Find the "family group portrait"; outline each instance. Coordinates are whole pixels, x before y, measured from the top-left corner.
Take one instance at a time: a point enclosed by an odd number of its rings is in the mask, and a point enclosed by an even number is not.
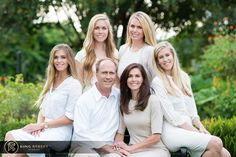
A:
[[[44,0],[1,0],[0,5],[0,37],[0,51],[2,55],[0,62],[0,156],[5,157],[153,157],[236,157],[236,27],[236,2],[229,0],[222,1],[218,0],[133,0],[129,1],[121,0],[54,0],[50,1]]]

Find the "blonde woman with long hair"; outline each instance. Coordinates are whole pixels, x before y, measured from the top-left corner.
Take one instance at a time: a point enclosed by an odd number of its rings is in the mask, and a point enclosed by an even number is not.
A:
[[[177,151],[181,147],[187,147],[190,152],[192,157],[230,157],[229,153],[223,146],[222,142],[220,138],[212,135],[207,131],[201,122],[198,114],[192,90],[189,76],[181,69],[176,52],[172,45],[168,42],[164,41],[159,43],[155,47],[154,52],[153,59],[152,63],[156,73],[156,77],[152,80],[152,87],[156,93],[162,101],[162,108],[164,115],[165,120],[163,126],[162,139],[170,151]]]
[[[155,33],[154,25],[150,17],[145,13],[141,11],[140,11],[133,13],[129,19],[127,29],[127,39],[126,44],[122,45],[119,50],[118,57],[119,61],[118,72],[118,76],[120,77],[123,71],[129,64],[134,63],[139,63],[143,65],[148,75],[149,79],[150,80],[153,76],[153,72],[151,62],[151,55],[153,52],[153,46],[156,44]]]
[[[36,123],[29,124],[21,129],[13,130],[8,132],[5,137],[5,141],[13,140],[16,141],[70,141],[72,134],[72,126],[74,111],[74,107],[77,100],[82,92],[82,87],[80,83],[77,78],[77,74],[75,66],[75,62],[73,54],[71,49],[68,45],[64,44],[58,44],[51,50],[47,70],[46,82],[42,91],[36,103],[36,104],[40,109]],[[55,148],[58,150],[62,150],[66,148],[69,142],[62,142],[60,146]],[[20,156],[23,154],[13,154],[16,156]],[[10,156],[6,154],[2,156]]]
[[[92,87],[92,85],[96,82],[95,67],[96,62],[101,59],[106,58],[110,58],[114,60],[116,60],[117,56],[117,52],[113,39],[113,33],[111,25],[108,16],[105,14],[96,14],[96,15],[92,17],[89,23],[89,24],[86,37],[83,46],[82,50],[77,53],[75,57],[78,75],[83,84],[83,92],[87,90]]]

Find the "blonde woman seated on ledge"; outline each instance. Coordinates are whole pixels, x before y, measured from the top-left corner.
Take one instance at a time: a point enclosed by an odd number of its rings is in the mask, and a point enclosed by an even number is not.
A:
[[[163,141],[170,151],[177,151],[181,147],[187,147],[191,153],[191,157],[230,157],[229,153],[223,146],[223,144],[220,138],[212,135],[207,131],[201,122],[197,112],[195,101],[193,95],[191,88],[190,78],[180,67],[176,52],[172,45],[168,42],[161,42],[156,45],[154,50],[153,63],[154,68],[156,72],[156,76],[152,82],[152,87],[154,88],[155,92],[163,102],[162,107],[165,120],[164,121],[162,136]]]
[[[17,141],[69,141],[67,142],[62,142],[62,145],[58,146],[51,146],[58,150],[64,150],[68,145],[72,135],[72,125],[74,109],[75,104],[82,92],[82,87],[79,81],[78,82],[75,66],[75,62],[71,48],[65,44],[59,44],[54,47],[51,51],[47,71],[47,78],[46,82],[37,102],[36,102],[40,109],[38,116],[37,123],[29,124],[21,129],[13,130],[6,133],[5,140],[6,141],[12,140]],[[19,156],[24,156],[25,154],[3,154],[3,157],[7,157],[12,156],[16,157]],[[31,156],[46,156],[43,154],[26,154]]]

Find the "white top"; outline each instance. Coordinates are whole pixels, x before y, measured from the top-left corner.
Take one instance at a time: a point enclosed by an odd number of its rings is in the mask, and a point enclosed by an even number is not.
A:
[[[91,88],[95,83],[97,81],[96,76],[96,66],[95,66],[98,60],[99,62],[99,60],[103,58],[96,58],[96,60],[92,67],[93,76],[92,77],[88,85],[87,83],[84,87],[83,92],[84,92]],[[75,59],[81,63],[83,64],[85,60],[86,54],[85,49],[80,50],[77,54],[76,53]],[[117,58],[118,51],[115,49],[115,57]]]
[[[56,119],[61,117],[65,115],[67,117],[72,120],[74,119],[73,116],[74,118],[73,112],[74,114],[74,108],[77,100],[80,95],[81,95],[82,91],[82,87],[79,81],[71,76],[67,78],[54,90],[52,90],[52,86],[50,89],[46,94],[44,99],[43,100],[41,105],[40,108],[42,115],[45,116],[46,120],[47,121],[52,119]]]
[[[118,130],[119,120],[119,92],[117,88],[113,87],[111,92],[108,98],[101,95],[95,84],[91,89],[81,95],[77,102],[75,109],[74,130],[73,141],[90,141],[90,147],[95,148],[99,148],[107,144],[112,144],[117,130]],[[95,142],[92,144],[93,140]]]
[[[63,116],[67,116],[69,119],[73,120],[73,113],[76,102],[82,92],[82,88],[78,80],[77,80],[72,77],[68,77],[53,91],[52,92],[52,88],[47,92],[40,107],[40,111],[45,118],[45,121],[50,121],[59,118]],[[59,144],[52,146],[54,150],[60,151],[64,150],[69,144],[71,140],[72,132],[72,124],[68,124],[70,125],[64,125],[56,127],[50,128],[45,129],[43,132],[40,132],[39,136],[35,136],[26,132],[22,129],[12,130],[11,133],[16,140],[19,141],[64,141]],[[34,156],[31,154],[26,154],[29,156]],[[40,156],[37,154],[35,154],[35,156]]]
[[[143,65],[145,69],[150,80],[154,77],[154,72],[152,66],[152,57],[154,50],[155,49],[151,46],[146,44],[145,43],[143,47],[136,52],[132,52],[130,47],[126,44],[122,45],[119,51],[118,56],[119,61],[118,70],[118,76],[121,77],[121,75],[124,70],[129,64],[134,63],[139,63]]]
[[[183,123],[187,121],[180,115],[186,115],[190,117],[192,119],[196,117],[199,118],[194,98],[192,95],[192,97],[184,95],[180,89],[176,86],[171,77],[168,77],[172,87],[174,87],[180,96],[173,96],[167,93],[167,92],[161,79],[157,77],[155,77],[152,82],[151,87],[155,90],[155,94],[160,98],[163,103],[161,104],[162,106],[163,111],[165,119],[170,123],[175,126],[183,124]],[[186,83],[192,93],[192,91],[190,83],[190,79],[188,75],[186,73],[182,72],[182,76]]]

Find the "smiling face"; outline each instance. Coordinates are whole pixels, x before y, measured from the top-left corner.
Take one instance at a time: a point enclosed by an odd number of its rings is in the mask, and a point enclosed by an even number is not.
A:
[[[109,32],[107,22],[104,20],[99,20],[95,23],[93,33],[93,36],[96,42],[103,42],[107,39],[108,35],[108,30]]]
[[[166,48],[161,49],[159,53],[158,54],[157,58],[157,62],[164,71],[166,74],[170,75],[171,73],[171,71],[173,67],[174,61],[173,54],[169,48],[165,47]]]
[[[55,69],[59,72],[67,72],[68,66],[68,61],[66,55],[66,54],[63,50],[59,50],[55,52],[53,60],[54,65]]]
[[[136,93],[140,91],[139,90],[143,82],[143,78],[141,72],[138,68],[133,68],[135,69],[132,69],[129,73],[127,81],[127,85],[130,89],[132,93],[136,91]]]
[[[114,63],[112,61],[108,60],[103,60],[99,65],[98,71],[96,72],[97,84],[96,82],[97,87],[103,91],[109,91],[114,83],[116,78],[116,67]]]
[[[130,38],[132,39],[130,40],[144,40],[144,34],[143,29],[140,23],[137,19],[138,18],[132,18],[130,22],[128,30]]]

